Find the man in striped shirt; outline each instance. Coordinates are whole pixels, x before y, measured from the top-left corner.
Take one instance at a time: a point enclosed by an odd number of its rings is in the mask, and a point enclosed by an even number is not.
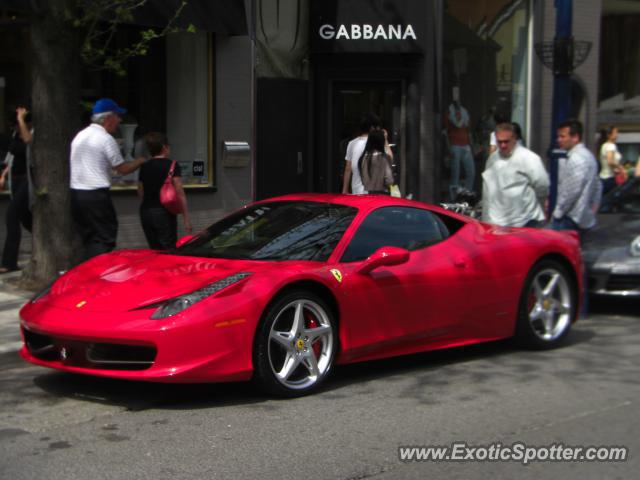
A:
[[[558,178],[558,191],[556,205],[552,215],[551,228],[555,230],[575,230],[579,232],[581,237],[588,230],[596,225],[596,213],[601,200],[602,192],[602,186],[598,176],[597,163],[593,155],[582,143],[583,128],[581,122],[574,120],[569,120],[560,124],[557,133],[558,146],[568,152],[567,158],[560,163]]]
[[[97,101],[93,108],[92,123],[76,135],[71,144],[70,167],[70,179],[72,210],[73,217],[80,231],[85,249],[83,261],[115,249],[117,235],[118,223],[115,209],[109,193],[112,169],[123,176],[136,170],[147,160],[143,156],[129,162],[125,162],[116,141],[112,135],[117,129],[126,110],[118,106],[114,100],[103,98]]]

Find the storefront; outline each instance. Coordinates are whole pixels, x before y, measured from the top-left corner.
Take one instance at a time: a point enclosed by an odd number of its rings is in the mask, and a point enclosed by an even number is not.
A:
[[[529,123],[529,86],[531,54],[531,10],[533,2],[529,0],[452,0],[428,2],[417,0],[335,0],[311,2],[280,2],[258,1],[256,10],[257,76],[257,195],[261,198],[285,191],[309,190],[340,192],[346,145],[357,133],[358,119],[366,112],[376,113],[381,118],[393,145],[397,176],[403,192],[425,200],[438,201],[448,197],[451,180],[451,165],[446,126],[454,96],[465,112],[467,136],[475,173],[462,171],[473,176],[471,183],[478,190],[478,178],[489,150],[489,139],[497,119],[515,121],[526,133]]]
[[[120,135],[125,153],[135,154],[136,141],[148,130],[167,131],[175,158],[181,163],[196,229],[252,200],[299,191],[340,192],[346,144],[355,136],[359,118],[366,112],[377,113],[388,131],[395,154],[396,172],[403,193],[425,201],[444,201],[450,198],[453,183],[450,124],[459,110],[472,161],[461,162],[459,183],[480,190],[480,176],[490,148],[490,135],[499,120],[518,122],[526,144],[545,157],[550,135],[551,76],[533,55],[535,41],[552,38],[554,6],[552,0],[229,0],[210,2],[192,1],[187,21],[196,20],[198,33],[171,35],[157,42],[146,55],[128,63],[126,78],[95,71],[84,74],[82,97],[87,104],[102,96],[111,96],[130,110]],[[6,47],[0,51],[0,103],[5,111],[12,103],[29,97],[28,22],[3,10],[0,38]],[[117,179],[114,186],[121,227],[119,245],[141,245],[134,175]],[[134,25],[121,28],[118,34],[121,42],[136,37],[141,29],[161,22],[168,12],[156,11]],[[583,38],[590,29],[589,16],[600,7],[598,1],[589,2],[573,13],[577,31]],[[585,75],[581,80],[588,93],[597,90],[597,80]],[[7,134],[5,123],[0,122],[0,135]]]
[[[76,112],[61,112],[60,120],[80,124],[88,122],[93,101],[101,97],[110,97],[128,109],[116,136],[125,157],[137,156],[142,150],[144,134],[151,131],[166,132],[171,146],[171,154],[180,164],[195,228],[201,228],[253,199],[251,153],[248,146],[252,141],[252,44],[249,32],[249,18],[243,1],[231,0],[203,2],[189,1],[177,26],[196,25],[196,33],[179,32],[154,41],[145,55],[131,59],[125,65],[126,75],[122,76],[102,70],[83,69],[81,99],[83,107]],[[7,118],[18,104],[30,104],[31,82],[29,9],[23,2],[10,1],[0,4],[0,105],[2,112],[0,123],[0,154],[10,134]],[[114,177],[112,190],[120,224],[118,245],[145,246],[138,214],[137,177],[136,173]],[[169,0],[165,2],[150,2],[136,15],[133,24],[119,26],[114,41],[115,46],[127,45],[139,39],[141,31],[153,27],[163,27],[181,2]],[[38,119],[33,119],[37,131]]]

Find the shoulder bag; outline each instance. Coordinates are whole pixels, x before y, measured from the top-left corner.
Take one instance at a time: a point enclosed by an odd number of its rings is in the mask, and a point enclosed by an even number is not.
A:
[[[176,161],[172,161],[170,169],[166,178],[160,190],[160,202],[169,212],[175,215],[179,214],[183,212],[183,207],[182,202],[173,184],[172,179]]]

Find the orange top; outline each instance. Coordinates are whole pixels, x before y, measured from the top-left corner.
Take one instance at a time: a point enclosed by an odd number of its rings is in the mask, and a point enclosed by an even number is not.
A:
[[[457,127],[449,121],[448,115],[445,114],[444,119],[444,124],[447,130],[448,137],[451,145],[466,146],[470,144],[470,139],[467,127]]]

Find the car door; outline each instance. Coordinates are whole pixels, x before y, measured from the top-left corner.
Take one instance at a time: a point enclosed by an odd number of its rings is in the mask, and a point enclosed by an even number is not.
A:
[[[341,267],[344,272],[343,292],[348,311],[344,313],[345,349],[350,351],[350,356],[358,357],[383,351],[398,353],[411,351],[424,344],[456,337],[461,311],[460,305],[465,293],[464,289],[466,264],[464,259],[448,247],[449,230],[437,215],[425,209],[393,206],[380,208],[370,213],[359,226],[341,257]],[[368,256],[384,246],[400,247],[410,251],[410,258],[406,263],[388,267],[380,267],[367,274],[356,273]]]

